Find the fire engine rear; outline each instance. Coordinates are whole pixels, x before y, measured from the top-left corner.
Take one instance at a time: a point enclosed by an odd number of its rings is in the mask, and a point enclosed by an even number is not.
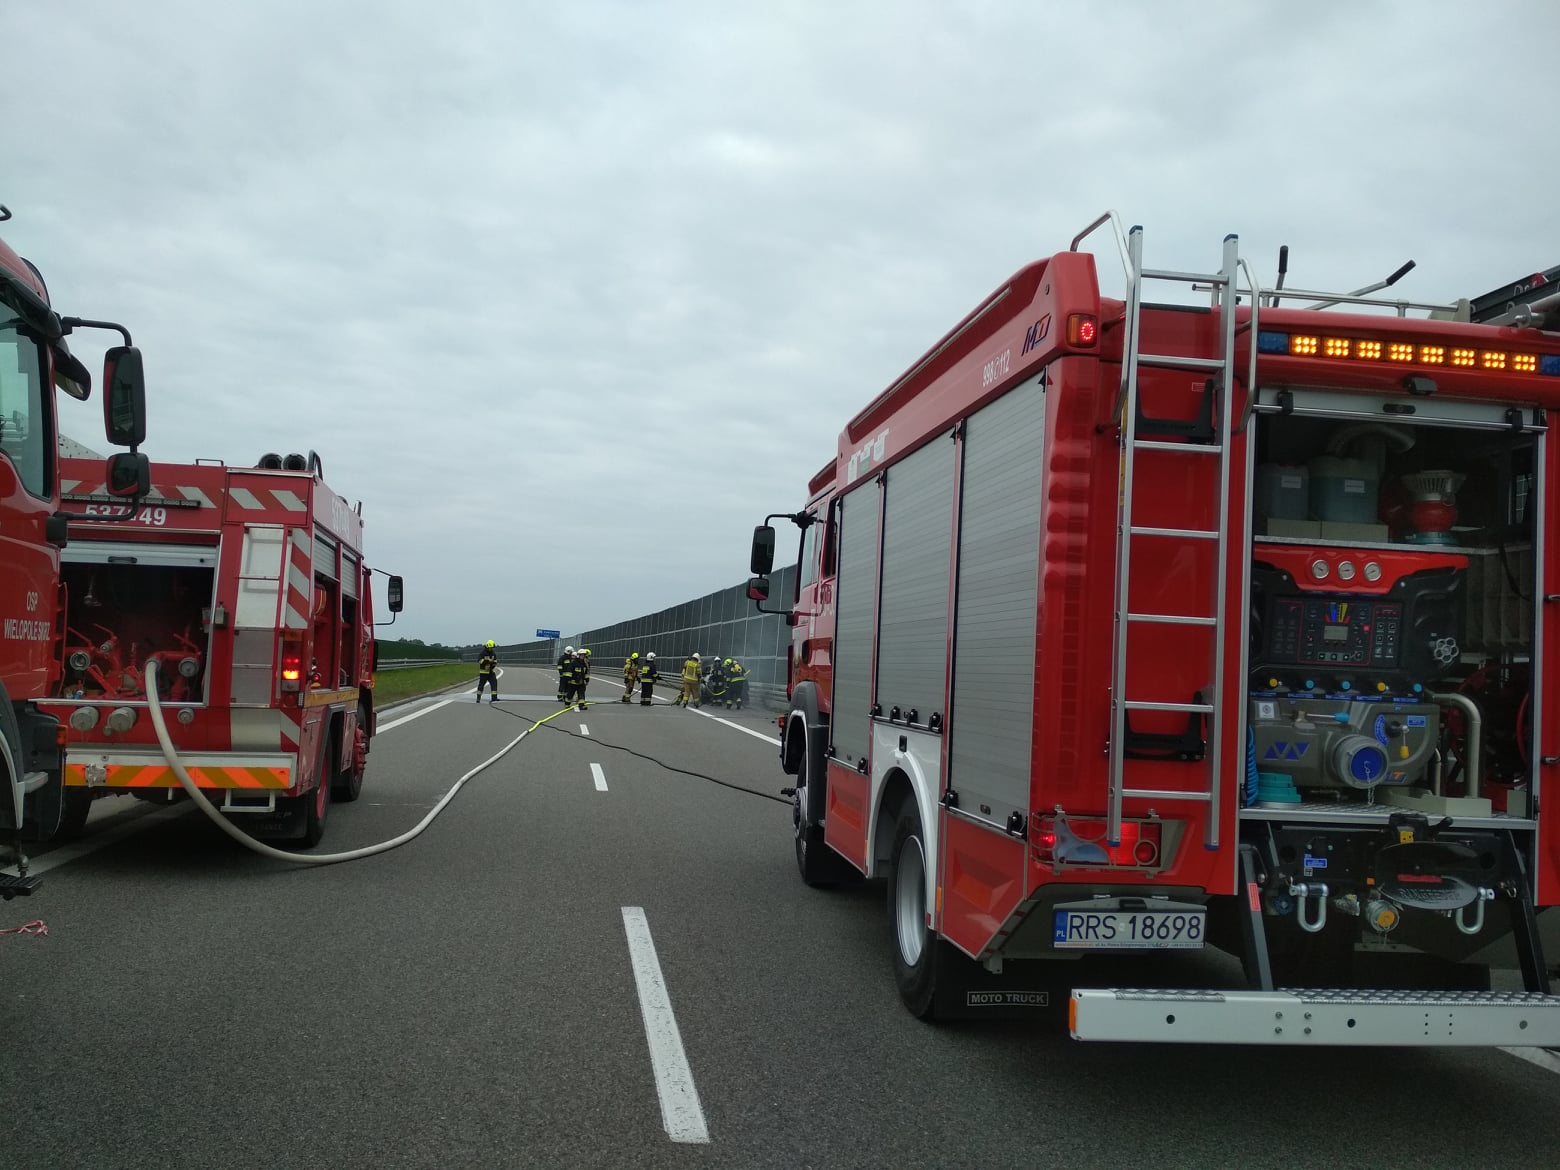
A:
[[[895,965],[904,1003],[923,1017],[1049,1002],[1063,988],[1077,1038],[1332,1044],[1552,1044],[1560,1042],[1560,998],[1551,995],[1535,914],[1560,896],[1560,729],[1537,716],[1560,683],[1560,554],[1552,537],[1560,454],[1547,437],[1548,410],[1560,402],[1560,334],[1541,328],[1556,303],[1539,276],[1512,296],[1434,307],[1370,296],[1389,281],[1345,295],[1256,285],[1232,235],[1216,273],[1144,269],[1141,236],[1107,213],[1061,253],[1022,269],[850,422],[793,520],[802,530],[781,763],[793,776],[796,862],[809,885],[884,876]],[[1084,240],[1101,226],[1114,233],[1127,281],[1123,299],[1103,297]],[[1245,986],[1206,987],[1207,972],[1176,955],[1217,945],[1242,959]],[[1089,985],[1103,955],[1140,959],[1136,992]],[[766,600],[776,534],[767,522],[755,534],[750,595]],[[1489,947],[1511,946],[1525,989],[1490,991]],[[1149,303],[1147,285],[1200,287],[1204,303]]]
[[[65,833],[79,831],[93,798],[121,793],[156,802],[184,798],[160,750],[146,709],[146,664],[156,660],[159,693],[180,758],[202,789],[209,789],[223,811],[255,834],[296,837],[311,847],[321,839],[329,802],[358,798],[374,729],[373,680],[374,643],[370,568],[362,561],[362,514],[324,484],[319,458],[267,455],[252,469],[209,463],[152,465],[152,491],[133,512],[103,493],[90,462],[63,460],[64,509],[94,523],[73,522],[62,568],[66,605],[63,678],[49,708],[67,727]],[[401,579],[390,578],[389,607],[400,610]]]

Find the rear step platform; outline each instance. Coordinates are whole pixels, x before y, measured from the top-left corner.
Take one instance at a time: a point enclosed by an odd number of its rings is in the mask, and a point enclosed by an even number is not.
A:
[[[1560,996],[1531,992],[1280,989],[1275,991],[1224,990],[1074,989],[1069,1004],[1069,1030],[1077,1040],[1236,1044],[1448,1047],[1492,1046],[1551,1047],[1560,1045]]]
[[[16,897],[31,895],[42,883],[42,875],[33,875],[19,876],[0,873],[0,900],[9,901]]]

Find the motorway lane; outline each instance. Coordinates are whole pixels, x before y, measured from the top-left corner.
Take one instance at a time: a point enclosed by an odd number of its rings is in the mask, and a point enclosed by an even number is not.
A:
[[[615,744],[764,793],[784,784],[773,746],[693,713],[607,703],[558,718],[469,785],[421,840],[382,857],[318,870],[289,870],[239,850],[196,816],[178,818],[51,873],[32,910],[50,921],[49,939],[0,939],[8,983],[0,1017],[11,1055],[0,1078],[11,1102],[0,1150],[27,1153],[14,1165],[197,1166],[1026,1166],[1095,1164],[1357,1166],[1519,1165],[1560,1142],[1553,1077],[1497,1053],[1284,1051],[1079,1046],[1045,1023],[929,1027],[907,1017],[894,994],[879,883],[831,893],[805,889],[794,874],[786,805],[674,773],[608,746]],[[387,731],[376,744],[362,801],[333,808],[323,850],[348,848],[399,833],[427,810],[455,777],[502,747],[553,703],[471,704],[469,696]],[[663,1128],[621,918],[624,905],[644,907],[709,1130],[709,1145],[673,1144]],[[502,694],[546,694],[548,672],[510,670]],[[732,720],[768,732],[764,717],[745,713]],[[589,764],[599,763],[609,791],[596,791]]]
[[[1277,1050],[1083,1046],[1044,1021],[929,1028],[904,1014],[894,993],[880,883],[830,893],[802,888],[790,857],[788,809],[676,776],[627,755],[604,752],[613,800],[608,825],[640,826],[644,850],[626,851],[603,880],[646,906],[713,1136],[727,1164],[743,1166],[1087,1166],[1126,1161],[1167,1166],[1251,1166],[1281,1158],[1290,1166],[1515,1165],[1560,1136],[1551,1108],[1557,1086],[1549,1076],[1495,1052],[1321,1051],[1300,1057]],[[590,735],[678,764],[761,789],[782,781],[771,746],[684,712],[617,710],[592,713]],[[1205,974],[1218,961],[1183,970],[1185,979]],[[1512,1108],[1535,1128],[1509,1126]],[[1465,1118],[1460,1131],[1447,1131],[1448,1116]]]

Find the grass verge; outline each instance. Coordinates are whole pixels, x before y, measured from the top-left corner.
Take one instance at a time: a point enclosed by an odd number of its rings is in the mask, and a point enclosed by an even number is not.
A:
[[[474,687],[476,680],[476,664],[447,664],[379,672],[375,677],[375,707],[382,707],[401,700],[437,692],[460,682],[469,681]]]

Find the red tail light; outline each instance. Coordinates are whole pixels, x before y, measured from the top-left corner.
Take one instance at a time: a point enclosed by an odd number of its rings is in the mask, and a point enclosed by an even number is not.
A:
[[[1098,325],[1096,317],[1088,314],[1074,313],[1067,317],[1067,341],[1071,346],[1093,346],[1097,339]]]
[[[1121,841],[1113,846],[1106,841],[1106,820],[1102,818],[1047,816],[1032,821],[1031,848],[1035,860],[1043,864],[1111,868],[1160,869],[1163,822],[1124,820],[1121,827]]]
[[[301,691],[303,651],[302,641],[284,640],[282,644],[280,672],[280,691],[285,692],[296,692]]]

